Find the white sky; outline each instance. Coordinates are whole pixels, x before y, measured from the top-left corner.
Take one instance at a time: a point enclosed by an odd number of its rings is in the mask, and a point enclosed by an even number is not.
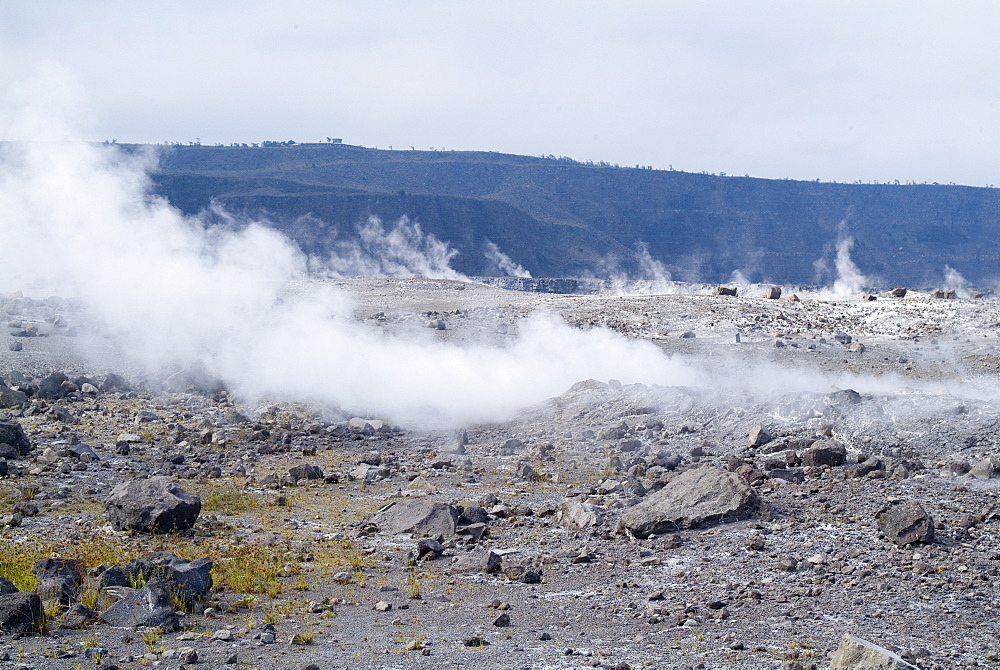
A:
[[[977,185],[1000,183],[1000,2],[892,1],[658,1],[406,2],[202,1],[0,0],[0,97],[64,107],[72,118],[74,137],[125,142],[193,141],[205,144],[270,140],[322,141],[328,135],[366,146],[491,150],[532,155],[547,154],[630,165],[802,179],[954,182]],[[0,137],[18,133],[0,126]]]

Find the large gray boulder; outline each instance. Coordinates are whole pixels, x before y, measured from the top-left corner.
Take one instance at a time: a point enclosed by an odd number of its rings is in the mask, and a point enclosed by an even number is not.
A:
[[[44,620],[44,615],[42,603],[37,593],[33,592],[19,592],[0,595],[0,631],[7,633],[28,633],[39,630]]]
[[[161,580],[151,580],[141,589],[122,589],[125,595],[99,615],[102,620],[112,626],[126,628],[141,626],[162,628],[165,633],[174,632],[180,629],[178,618],[166,586]]]
[[[15,390],[0,384],[0,408],[11,409],[21,407],[27,400],[27,395],[19,390]]]
[[[0,444],[7,444],[14,448],[19,456],[26,456],[30,451],[31,445],[22,428],[16,421],[8,420],[0,420]]]
[[[459,512],[455,507],[443,502],[423,498],[399,501],[375,515],[374,522],[382,531],[390,534],[405,533],[433,536],[439,535],[450,536],[454,534]]]
[[[156,477],[143,480],[135,480],[118,485],[112,491],[106,503],[106,510],[109,521],[116,530],[134,530],[142,532],[157,533],[187,530],[194,525],[201,511],[201,501],[199,497],[185,491],[166,477]]]
[[[50,374],[39,382],[37,394],[41,398],[53,400],[60,399],[66,397],[67,393],[66,389],[62,383],[69,381],[67,376],[63,373],[57,371]]]
[[[847,451],[845,446],[836,440],[825,438],[816,441],[802,454],[802,464],[808,466],[821,466],[825,465],[834,467],[842,465],[846,462],[847,455]]]
[[[560,526],[571,531],[580,531],[598,525],[604,521],[605,511],[603,507],[581,502],[573,499],[564,500],[556,514]]]
[[[918,670],[916,666],[909,663],[896,654],[884,648],[862,639],[849,634],[843,634],[840,645],[831,658],[830,666],[831,670]]]
[[[202,368],[195,367],[176,372],[168,377],[163,382],[163,388],[168,391],[180,393],[205,394],[212,394],[225,390],[225,383]]]
[[[170,592],[182,600],[187,611],[200,611],[213,586],[211,571],[214,563],[209,557],[192,560],[181,559],[169,552],[157,552],[146,557],[130,561],[125,567],[123,572],[130,582],[135,579],[158,580],[164,583]]]
[[[984,479],[1000,478],[1000,457],[992,456],[984,459],[975,464],[970,470],[968,474],[973,477]]]
[[[641,537],[695,527],[711,523],[734,520],[752,515],[758,504],[758,498],[753,489],[738,475],[710,466],[704,466],[684,472],[660,490],[625,512],[620,521],[619,529],[627,530],[637,537]]]
[[[33,570],[38,582],[36,590],[43,602],[65,607],[76,601],[80,593],[84,579],[84,566],[79,560],[59,558],[43,558],[34,563]]]
[[[916,543],[929,543],[934,541],[934,521],[917,501],[908,501],[900,505],[892,507],[880,513],[877,518],[879,528],[887,539],[902,547]]]

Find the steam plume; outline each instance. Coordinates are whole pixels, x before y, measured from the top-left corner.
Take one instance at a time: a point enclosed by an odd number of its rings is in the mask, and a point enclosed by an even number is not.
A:
[[[641,241],[636,243],[636,254],[639,265],[639,272],[635,277],[631,277],[621,272],[613,272],[610,277],[612,292],[619,295],[651,295],[673,293],[677,291],[671,283],[672,276],[663,263],[653,258],[649,252],[647,243]]]
[[[729,283],[734,283],[738,285],[745,286],[750,284],[751,282],[741,270],[737,269],[732,272],[729,279]]]
[[[349,298],[332,291],[306,291],[295,298],[285,291],[291,281],[306,279],[306,261],[297,248],[275,231],[254,223],[241,228],[207,225],[198,218],[185,217],[162,200],[150,196],[145,171],[152,159],[80,143],[4,145],[0,166],[0,229],[9,261],[0,267],[0,292],[29,287],[36,293],[82,297],[115,337],[129,358],[149,366],[200,364],[246,397],[266,395],[335,404],[350,411],[373,413],[406,424],[444,426],[507,417],[518,408],[558,394],[577,381],[588,378],[667,383],[695,383],[692,371],[651,344],[630,341],[608,330],[578,331],[554,317],[537,316],[521,323],[519,339],[509,347],[459,346],[440,342],[423,328],[405,338],[386,335],[352,320]],[[458,278],[445,264],[453,255],[442,243],[421,234],[418,226],[402,221],[388,231],[376,220],[362,227],[362,245],[339,266],[397,274],[415,272]],[[420,261],[412,250],[426,251],[433,262]]]
[[[486,241],[484,255],[501,273],[507,276],[526,278],[531,278],[531,274],[520,265],[514,262],[511,258],[501,251],[497,245],[491,241]]]
[[[820,297],[829,298],[845,298],[860,293],[868,282],[868,278],[864,275],[853,261],[851,255],[854,245],[854,238],[846,234],[847,217],[838,224],[838,237],[836,247],[835,267],[836,275],[833,286],[820,292]],[[825,272],[827,268],[825,261],[821,259],[813,264],[817,274]]]
[[[336,242],[334,253],[327,260],[327,270],[336,276],[349,277],[418,277],[440,279],[465,280],[465,276],[450,267],[450,262],[459,253],[431,234],[423,231],[418,222],[411,222],[408,217],[402,216],[388,231],[379,217],[371,216],[363,223],[356,226],[357,239]]]
[[[947,290],[953,290],[958,297],[963,298],[968,298],[971,294],[969,282],[956,270],[946,265],[944,271],[944,288]]]

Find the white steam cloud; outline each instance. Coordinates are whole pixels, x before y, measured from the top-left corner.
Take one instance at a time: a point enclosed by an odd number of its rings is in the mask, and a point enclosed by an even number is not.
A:
[[[459,253],[446,243],[423,231],[418,222],[412,222],[404,215],[388,230],[379,217],[371,216],[367,221],[356,226],[357,239],[337,241],[334,246],[334,251],[326,261],[325,270],[331,274],[342,277],[419,277],[423,278],[463,280],[468,278],[450,267],[450,262]]]
[[[835,268],[836,276],[833,286],[820,292],[820,297],[827,298],[844,298],[860,293],[869,281],[852,260],[851,254],[854,244],[854,238],[845,234],[846,219],[840,223],[838,230],[838,240],[836,246]],[[818,272],[826,265],[814,263],[814,267]]]
[[[751,282],[741,270],[737,269],[732,272],[729,279],[729,283],[733,283],[742,286],[748,286]]]
[[[946,265],[944,271],[944,289],[954,291],[956,296],[963,298],[969,298],[972,294],[969,282],[956,270]]]
[[[647,243],[641,241],[636,243],[636,256],[639,264],[637,276],[632,277],[620,272],[610,274],[611,292],[617,295],[651,295],[676,293],[678,288],[672,283],[672,276],[663,263],[653,258],[649,252]]]
[[[531,274],[499,249],[497,245],[491,241],[487,241],[483,248],[485,248],[484,255],[493,265],[500,272],[506,276],[525,278],[531,278]]]
[[[247,398],[267,396],[334,404],[349,411],[370,413],[409,425],[449,426],[510,416],[515,410],[560,393],[576,382],[588,378],[667,383],[695,383],[690,369],[662,353],[654,344],[632,341],[605,329],[579,331],[552,317],[536,316],[521,323],[519,338],[509,347],[442,343],[424,328],[403,337],[388,335],[351,319],[349,298],[330,290],[289,296],[288,283],[306,278],[306,259],[289,241],[273,230],[253,224],[241,228],[209,226],[197,218],[183,216],[164,201],[150,196],[145,171],[151,157],[126,155],[111,148],[78,143],[33,143],[3,144],[0,159],[0,231],[7,261],[0,265],[0,291],[20,290],[82,298],[130,359],[151,366],[199,364]],[[360,231],[362,239],[337,269],[399,276],[418,272],[424,276],[461,277],[446,267],[454,253],[404,220],[388,230],[372,219]]]

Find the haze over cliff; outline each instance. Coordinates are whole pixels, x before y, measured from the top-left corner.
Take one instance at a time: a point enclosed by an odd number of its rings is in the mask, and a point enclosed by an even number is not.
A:
[[[976,285],[992,284],[999,274],[1000,189],[933,184],[847,184],[710,175],[484,152],[382,150],[331,143],[266,146],[156,146],[159,164],[152,174],[154,191],[188,214],[213,209],[239,218],[263,218],[295,240],[308,253],[320,258],[363,235],[371,216],[378,217],[389,230],[402,216],[458,253],[445,261],[465,275],[504,275],[517,266],[534,276],[567,277],[624,275],[649,279],[650,265],[684,281],[723,282],[737,276],[753,281],[817,284],[833,279],[837,239],[854,238],[853,259],[873,284],[941,285],[947,265]],[[506,270],[491,251],[491,244],[513,263]]]

